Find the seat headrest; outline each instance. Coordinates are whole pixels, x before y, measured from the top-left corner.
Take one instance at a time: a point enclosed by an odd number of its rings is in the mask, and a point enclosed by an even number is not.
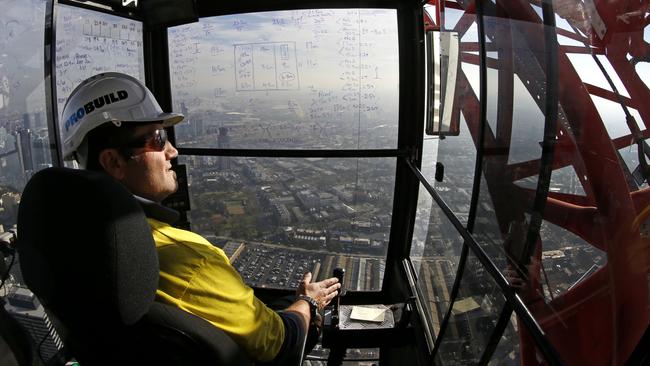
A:
[[[48,168],[35,174],[25,187],[19,207],[17,249],[25,282],[39,298],[45,307],[57,317],[73,333],[77,333],[77,329],[92,327],[101,332],[103,326],[129,325],[134,323],[146,313],[153,301],[158,283],[158,259],[150,229],[143,212],[136,200],[122,185],[104,173],[62,168]],[[91,324],[87,324],[89,319],[96,319]]]

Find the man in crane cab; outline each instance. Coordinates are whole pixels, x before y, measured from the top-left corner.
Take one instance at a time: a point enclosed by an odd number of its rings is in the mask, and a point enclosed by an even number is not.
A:
[[[160,268],[157,301],[173,305],[201,317],[227,333],[255,361],[281,365],[285,359],[298,352],[302,346],[301,341],[316,317],[317,311],[325,306],[337,295],[340,285],[335,277],[318,282],[311,282],[311,273],[305,274],[296,291],[297,299],[281,312],[273,311],[255,296],[252,289],[245,284],[222,250],[212,245],[200,235],[171,226],[178,217],[178,213],[161,205],[161,201],[177,189],[177,180],[170,161],[179,154],[167,139],[165,128],[179,123],[185,117],[174,113],[164,113],[150,91],[137,79],[121,73],[104,73],[85,80],[70,94],[63,111],[63,150],[65,160],[75,159],[85,169],[105,172],[126,187],[141,204],[146,215],[156,244]]]

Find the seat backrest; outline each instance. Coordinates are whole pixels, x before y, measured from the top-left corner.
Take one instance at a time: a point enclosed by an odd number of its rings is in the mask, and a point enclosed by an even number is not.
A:
[[[19,208],[17,249],[25,282],[38,297],[70,352],[84,365],[144,363],[167,364],[187,364],[186,360],[202,360],[215,365],[222,364],[235,365],[247,363],[243,353],[229,337],[206,321],[176,308],[154,302],[158,281],[158,259],[150,229],[140,205],[122,185],[103,173],[63,168],[48,168],[35,174],[25,186]]]

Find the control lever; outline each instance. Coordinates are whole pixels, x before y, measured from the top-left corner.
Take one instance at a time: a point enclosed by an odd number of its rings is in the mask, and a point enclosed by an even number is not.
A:
[[[333,271],[333,277],[336,277],[341,285],[339,290],[339,294],[335,298],[334,304],[332,312],[332,321],[333,325],[338,326],[339,319],[339,315],[340,297],[345,295],[345,290],[343,286],[344,281],[345,269],[343,268],[335,268]]]
[[[345,268],[338,268],[338,267],[333,270],[333,277],[336,277],[341,285],[341,287],[339,290],[339,295],[337,296],[344,296],[345,294],[343,284],[345,272]]]

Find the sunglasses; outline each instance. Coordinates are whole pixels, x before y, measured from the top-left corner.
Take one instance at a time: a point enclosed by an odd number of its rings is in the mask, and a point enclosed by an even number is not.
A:
[[[168,138],[166,130],[162,129],[158,129],[149,134],[136,138],[124,146],[131,149],[143,149],[142,152],[153,151],[159,152],[164,150],[167,142]]]

